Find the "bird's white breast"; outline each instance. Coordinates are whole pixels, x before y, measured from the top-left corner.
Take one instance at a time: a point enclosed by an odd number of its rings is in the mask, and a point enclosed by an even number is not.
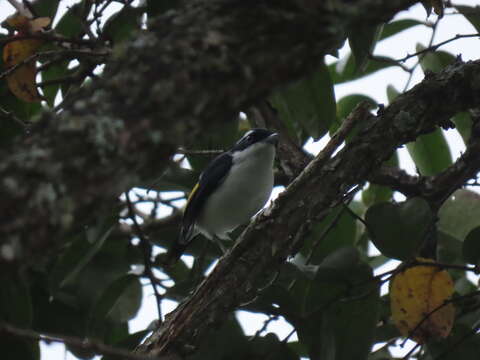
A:
[[[201,213],[196,225],[199,231],[210,238],[214,235],[223,239],[228,239],[228,233],[238,226],[245,223],[263,207],[269,198],[273,187],[274,178],[273,173],[273,163],[275,155],[275,148],[271,144],[263,143],[258,143],[239,153],[235,153],[231,170],[222,184],[210,197]]]

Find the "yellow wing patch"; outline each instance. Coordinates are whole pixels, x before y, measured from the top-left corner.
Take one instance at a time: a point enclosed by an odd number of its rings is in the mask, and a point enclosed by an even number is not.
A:
[[[189,195],[187,201],[186,207],[188,207],[188,206],[190,202],[193,197],[193,196],[198,189],[199,187],[199,183],[197,183],[192,190]]]

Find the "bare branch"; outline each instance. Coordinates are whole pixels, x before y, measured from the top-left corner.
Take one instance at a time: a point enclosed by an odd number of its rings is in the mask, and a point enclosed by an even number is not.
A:
[[[405,57],[398,59],[394,61],[399,63],[404,62],[413,57],[426,54],[426,53],[435,51],[442,46],[451,42],[455,41],[459,39],[465,38],[480,37],[480,33],[476,33],[472,34],[458,34],[451,38],[441,42],[434,45],[431,45],[426,48],[411,54],[406,55]]]
[[[36,341],[42,341],[46,343],[59,343],[76,347],[84,350],[91,351],[97,354],[116,356],[126,360],[136,360],[159,359],[152,356],[135,354],[128,351],[110,346],[96,340],[86,339],[70,336],[60,335],[45,333],[41,333],[28,329],[23,329],[4,322],[0,322],[0,333],[3,332],[15,336]]]
[[[152,251],[152,246],[151,244],[144,234],[143,231],[136,218],[136,212],[132,203],[130,199],[129,190],[125,194],[127,204],[129,212],[129,216],[133,223],[134,228],[139,239],[143,251],[144,263],[145,268],[144,273],[146,275],[150,282],[156,301],[159,322],[163,321],[162,320],[162,316],[161,305],[162,297],[158,291],[157,286],[159,280],[155,276],[153,272]]]
[[[466,185],[468,180],[474,178],[480,170],[480,158],[477,156],[480,151],[480,122],[476,122],[473,126],[470,139],[467,145],[466,151],[449,167],[437,175],[428,177],[424,176],[415,176],[409,175],[404,171],[397,168],[383,166],[370,175],[369,180],[373,183],[380,185],[388,186],[395,190],[399,191],[408,197],[417,196],[421,196],[430,202],[435,208],[439,208],[444,201],[456,190]]]

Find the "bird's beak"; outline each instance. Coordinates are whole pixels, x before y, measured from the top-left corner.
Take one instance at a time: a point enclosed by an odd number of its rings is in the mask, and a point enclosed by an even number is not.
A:
[[[275,146],[278,144],[279,137],[277,133],[273,133],[264,140],[264,142],[269,143]]]

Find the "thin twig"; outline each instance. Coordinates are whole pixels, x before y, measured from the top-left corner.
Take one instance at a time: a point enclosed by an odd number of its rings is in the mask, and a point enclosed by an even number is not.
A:
[[[480,37],[480,33],[477,33],[473,34],[458,34],[451,38],[441,42],[434,45],[431,45],[423,49],[411,54],[409,54],[402,58],[394,60],[396,61],[394,62],[404,62],[409,59],[426,53],[428,52],[432,52],[436,50],[440,47],[453,41],[463,38]]]
[[[371,54],[369,55],[369,59],[377,62],[381,62],[389,64],[400,67],[401,69],[409,73],[413,72],[412,71],[412,69],[405,65],[401,62],[397,60],[386,57],[378,56]]]
[[[370,110],[372,107],[371,102],[363,101],[358,104],[342,123],[340,127],[330,139],[329,141],[319,154],[307,165],[300,176],[296,177],[288,187],[292,191],[297,187],[302,187],[305,179],[308,179],[309,174],[324,166],[327,161],[331,158],[334,153],[342,144],[345,140],[347,136],[355,126],[357,122],[363,120],[370,114]]]
[[[478,267],[474,266],[467,266],[454,264],[450,264],[435,262],[426,262],[417,260],[413,260],[415,261],[412,261],[411,266],[424,266],[437,267],[443,269],[450,269],[466,271],[470,271],[476,274],[480,271]]]
[[[158,315],[158,318],[161,323],[162,319],[162,315],[161,306],[162,297],[158,291],[157,286],[158,280],[155,276],[152,269],[153,266],[151,258],[152,246],[149,241],[144,234],[142,229],[138,223],[135,210],[129,196],[129,191],[125,192],[126,201],[129,213],[129,216],[133,223],[133,226],[138,237],[143,250],[144,262],[145,269],[144,274],[148,277],[156,299]]]
[[[407,90],[413,78],[416,68],[420,65],[420,61],[423,57],[425,55],[422,55],[420,59],[416,59],[418,60],[412,68],[406,83],[402,92],[408,91]],[[438,19],[433,23],[432,27],[432,31],[429,42],[427,48],[431,47],[435,38],[440,18],[436,18]]]
[[[179,148],[177,151],[178,154],[191,155],[203,155],[207,156],[218,155],[224,152],[224,150],[190,150],[182,148]]]
[[[289,339],[296,331],[296,330],[294,327],[290,332],[282,341],[282,343],[287,343]]]
[[[480,325],[473,327],[470,331],[465,334],[457,341],[451,346],[443,351],[440,355],[435,358],[434,360],[439,360],[443,358],[448,354],[454,350],[465,341],[470,337],[476,334],[480,328]]]
[[[55,34],[50,31],[40,32],[32,34],[18,34],[14,36],[11,36],[0,39],[0,44],[5,44],[10,42],[23,40],[30,39],[36,39],[43,40],[47,42],[54,42],[62,44],[65,43],[82,46],[86,46],[90,48],[98,47],[97,43],[91,40],[74,38],[67,38],[60,35]]]
[[[267,328],[269,324],[273,321],[278,320],[279,316],[280,315],[271,315],[273,316],[269,316],[268,319],[265,320],[261,328],[256,331],[254,335],[249,338],[249,341],[252,341],[260,336]]]
[[[78,50],[62,50],[60,51],[55,50],[51,51],[38,52],[33,54],[16,64],[8,68],[0,74],[0,80],[16,71],[16,70],[25,65],[42,57],[47,57],[55,55],[67,55],[71,57],[87,56],[100,57],[105,57],[109,55],[109,52],[102,53],[90,52]]]
[[[19,124],[24,129],[27,134],[30,130],[30,126],[31,124],[22,120],[16,116],[15,115],[14,113],[6,110],[1,107],[0,108],[0,118],[7,119],[9,119]]]
[[[0,73],[0,80],[16,71],[20,67],[25,65],[32,61],[36,60],[40,55],[39,54],[41,53],[36,53],[26,58],[20,62],[6,69],[4,72]]]
[[[420,344],[416,344],[411,350],[407,352],[407,354],[401,359],[404,360],[408,360],[411,355],[422,345]]]
[[[421,320],[409,333],[400,346],[404,346],[407,341],[412,338],[415,333],[421,326],[423,324],[435,313],[446,306],[452,303],[472,297],[478,296],[480,295],[480,291],[476,291],[462,296],[459,296],[445,300],[444,302],[433,309],[426,314],[424,316]]]
[[[340,217],[344,214],[345,210],[345,207],[348,207],[348,204],[345,204],[335,216],[330,223],[323,231],[317,239],[313,245],[311,250],[306,260],[306,265],[308,265],[311,261],[316,250],[320,244],[337,224],[340,219]]]
[[[89,339],[70,336],[50,334],[48,333],[41,333],[28,329],[19,328],[10,324],[4,322],[0,322],[0,333],[3,332],[14,336],[37,341],[42,341],[46,343],[59,343],[76,347],[85,350],[91,351],[98,354],[113,356],[128,360],[142,360],[159,358],[147,355],[138,355],[122,349],[110,346],[98,341]]]

